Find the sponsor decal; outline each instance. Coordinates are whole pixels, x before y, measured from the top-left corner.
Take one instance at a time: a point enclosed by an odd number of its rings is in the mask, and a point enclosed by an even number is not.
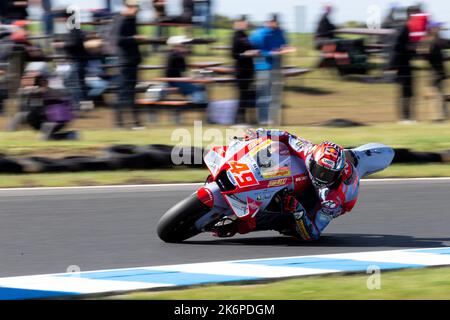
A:
[[[329,200],[325,200],[327,201],[322,202],[322,206],[325,208],[331,209],[335,209],[337,207],[337,203],[335,201]]]
[[[247,147],[249,150],[252,149],[262,141],[262,140],[263,139],[259,138],[255,140],[251,140],[248,144]]]
[[[294,150],[299,151],[300,151],[306,147],[307,143],[305,140],[303,140],[291,137],[289,140],[289,143]]]
[[[295,180],[295,184],[296,183],[308,180],[308,176],[304,175],[300,175],[302,176],[296,176],[294,182]]]
[[[248,187],[258,185],[259,183],[253,173],[249,166],[245,163],[235,162],[229,162],[230,168],[229,172],[231,173],[238,186],[242,188],[244,187]]]
[[[355,179],[354,178],[355,172],[353,169],[353,165],[352,165],[347,162],[346,161],[345,167],[343,172],[344,182],[347,185],[349,185],[353,183]]]
[[[290,176],[291,174],[290,168],[288,167],[285,167],[281,168],[277,169],[279,170],[272,171],[268,171],[263,173],[262,176],[266,179],[280,177],[286,176]]]
[[[261,193],[256,193],[256,200],[260,200],[258,201],[264,200],[262,201],[271,199],[273,195],[272,192],[265,192]]]
[[[232,173],[228,171],[226,171],[227,176],[228,178],[235,187],[237,184],[237,183]]]
[[[303,147],[304,149],[305,143],[304,141],[299,141],[295,143],[295,149],[297,150],[301,150]]]
[[[215,150],[211,149],[205,157],[205,162],[209,169],[213,175],[214,176],[217,174],[222,164],[223,159]]]
[[[287,178],[285,178],[281,179],[273,180],[269,181],[268,185],[269,189],[271,187],[275,187],[282,186],[286,184],[288,180]]]
[[[210,168],[211,171],[213,172],[217,172],[219,168],[219,165],[217,163],[213,162],[209,162],[207,163]]]
[[[310,236],[309,232],[308,232],[303,220],[296,220],[296,225],[297,223],[298,230],[301,236],[304,240],[311,240],[311,236]]]
[[[259,171],[259,167],[256,163],[252,162],[252,168],[254,172],[258,172]]]
[[[326,200],[321,203],[322,206],[321,211],[331,217],[334,218],[340,215],[342,211],[342,206],[341,208],[340,204],[335,201],[331,200]]]
[[[333,209],[322,208],[321,211],[325,214],[321,216],[323,216],[326,215],[332,218],[336,218],[337,217],[341,214],[342,210],[338,209],[339,208]]]
[[[253,157],[254,156],[260,151],[266,148],[271,144],[272,140],[268,139],[264,141],[261,144],[262,138],[261,138],[254,142],[258,144],[255,148],[255,145],[249,145],[249,155]]]
[[[258,212],[262,202],[258,201],[255,200],[249,197],[247,197],[247,209],[246,214],[248,214],[252,216],[253,217]]]
[[[327,167],[334,168],[336,163],[335,162],[331,160],[326,158],[322,158],[320,161],[322,165],[329,166]]]
[[[221,146],[219,147],[215,147],[211,150],[214,150],[218,155],[219,156],[223,158],[224,158],[226,154],[227,148],[226,146]]]

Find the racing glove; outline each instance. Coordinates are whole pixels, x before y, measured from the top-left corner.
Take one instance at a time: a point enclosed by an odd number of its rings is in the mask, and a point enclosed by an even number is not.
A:
[[[283,211],[287,213],[292,213],[296,212],[298,207],[302,207],[301,205],[294,196],[290,195],[286,195],[283,200]]]

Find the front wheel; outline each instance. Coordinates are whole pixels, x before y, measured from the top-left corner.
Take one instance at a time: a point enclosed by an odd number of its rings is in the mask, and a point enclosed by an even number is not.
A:
[[[200,201],[195,193],[177,204],[167,211],[160,219],[157,225],[157,232],[160,239],[169,243],[177,243],[192,237],[202,232],[196,228],[195,223],[200,217],[207,213],[211,209]]]

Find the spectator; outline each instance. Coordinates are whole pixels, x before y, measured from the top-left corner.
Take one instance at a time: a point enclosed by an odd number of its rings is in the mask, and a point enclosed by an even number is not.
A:
[[[193,22],[193,18],[195,11],[194,0],[183,0],[182,3],[182,11],[181,15],[177,16],[173,16],[167,17],[163,19],[163,22],[192,24],[191,23]]]
[[[89,55],[84,45],[86,39],[84,31],[76,27],[72,27],[67,34],[63,42],[55,42],[53,45],[56,49],[63,48],[70,62],[70,72],[65,82],[65,86],[70,90],[74,106],[76,110],[81,110],[87,103],[87,88],[85,80],[86,75],[86,71]],[[64,18],[69,19],[71,15],[66,12]]]
[[[90,56],[87,67],[86,72],[86,82],[88,89],[87,95],[90,100],[92,100],[94,105],[105,105],[105,102],[103,98],[103,95],[106,91],[109,85],[113,80],[114,77],[110,76],[103,67],[104,64],[106,64],[106,57],[104,53],[104,44],[103,40],[99,39],[92,39],[85,42],[85,46]]]
[[[260,56],[255,66],[257,73],[257,96],[258,120],[260,125],[269,125],[274,123],[274,117],[276,122],[280,122],[280,112],[282,101],[283,80],[282,69],[282,56],[296,50],[287,45],[287,40],[284,32],[280,27],[277,14],[273,14],[271,19],[267,22],[265,26],[254,31],[250,38],[251,44],[255,49],[260,51]]]
[[[71,102],[66,98],[64,92],[49,88],[48,75],[48,69],[45,63],[31,63],[26,73],[22,79],[21,86],[19,92],[21,104],[20,103],[21,110],[13,118],[9,124],[8,129],[13,132],[20,124],[25,123],[29,125],[36,130],[40,131],[44,140],[70,140],[77,139],[78,136],[76,132],[72,131],[61,132],[61,130],[69,124],[74,118],[71,108]]]
[[[246,110],[255,107],[255,100],[254,79],[255,69],[253,59],[258,53],[258,51],[254,50],[248,37],[247,32],[249,25],[246,16],[243,16],[233,24],[235,31],[232,40],[232,57],[235,61],[235,66],[238,90],[239,90],[239,105],[235,123],[245,123],[246,117]]]
[[[402,16],[402,11],[401,13],[402,8],[396,3],[391,3],[389,6],[389,10],[381,25],[382,28],[391,29],[396,29],[400,27],[405,21],[403,17]]]
[[[391,3],[390,5],[388,14],[382,22],[381,27],[387,29],[400,30],[403,25],[404,25],[405,21],[401,14],[402,9],[399,5],[395,3]],[[385,71],[389,69],[389,62],[393,54],[393,47],[395,43],[397,35],[395,31],[393,33],[382,36],[381,35],[379,39],[379,43],[386,46],[382,49],[386,61],[383,67]],[[385,77],[386,82],[392,82],[393,79],[390,78],[390,74],[386,72]]]
[[[201,23],[203,27],[206,32],[206,34],[210,35],[212,24],[212,0],[195,0],[195,15],[201,19]]]
[[[440,32],[441,24],[436,22],[430,22],[428,25],[428,32],[426,37],[423,41],[423,48],[420,53],[424,54],[430,64],[433,73],[432,82],[432,86],[436,89],[437,95],[437,101],[439,101],[440,109],[440,114],[437,121],[444,121],[449,119],[449,113],[447,105],[446,96],[445,98],[446,93],[444,89],[444,84],[446,77],[445,63],[443,50],[447,48],[445,41],[440,36]]]
[[[28,32],[26,28],[27,22],[22,20],[17,20],[19,21],[14,22],[12,26],[13,26],[12,32],[10,38],[14,43],[16,49],[23,51],[24,55],[24,59],[27,61],[41,61],[44,59],[44,55],[43,51],[41,47],[34,44],[28,40]]]
[[[330,16],[333,9],[331,5],[325,5],[323,15],[319,21],[318,26],[315,33],[315,45],[317,50],[320,50],[324,44],[331,40],[335,39],[334,31],[336,27],[330,20]]]
[[[113,7],[112,0],[105,0],[104,3],[104,5],[105,3],[104,8],[107,12],[112,13],[113,11]]]
[[[6,47],[10,47],[9,56],[7,57],[8,63],[8,72],[7,70],[8,86],[9,90],[8,95],[11,99],[15,97],[20,86],[20,79],[23,74],[25,66],[27,61],[38,61],[43,59],[43,51],[38,47],[34,45],[27,39],[28,35],[25,28],[26,22],[22,20],[16,20],[11,26],[11,33],[6,42]]]
[[[8,1],[0,1],[0,23],[3,24],[7,24],[7,15],[8,11],[9,3]]]
[[[52,0],[40,0],[42,1],[43,15],[43,22],[45,33],[48,36],[53,36],[54,32],[54,17],[52,11]]]
[[[118,25],[118,35],[117,46],[119,50],[119,59],[121,79],[118,95],[118,102],[116,105],[116,125],[119,129],[124,127],[123,114],[123,109],[132,110],[134,125],[133,129],[143,129],[140,121],[138,108],[135,102],[135,89],[138,79],[138,67],[142,60],[139,48],[140,42],[144,40],[143,36],[137,34],[136,16],[139,10],[139,5],[137,0],[126,0],[125,7],[117,21]]]
[[[164,0],[154,0],[152,1],[155,14],[155,20],[158,22],[163,22],[167,19],[166,6],[166,1]],[[155,27],[156,31],[156,36],[157,38],[161,38],[165,36],[167,36],[167,32],[163,32],[167,29],[160,25],[159,25]],[[155,52],[158,51],[159,45],[155,44],[154,43],[153,48]]]
[[[180,22],[187,23],[192,23],[193,18],[194,14],[194,0],[183,0],[182,5],[183,12],[181,16],[180,17]]]
[[[396,73],[396,81],[400,86],[401,92],[399,102],[399,114],[400,122],[406,124],[412,123],[412,108],[414,92],[413,84],[413,75],[411,63],[413,52],[411,48],[409,29],[407,23],[400,28],[394,44],[391,60],[389,66],[389,70],[394,70]]]
[[[8,95],[6,87],[6,78],[5,76],[6,72],[0,69],[0,116],[3,116],[5,112],[5,102],[7,101]]]
[[[0,30],[0,115],[4,114],[4,107],[5,102],[8,97],[8,70],[9,60],[10,56],[13,51],[14,45],[10,40],[10,36],[11,32],[7,30]]]
[[[0,0],[0,22],[4,24],[11,24],[18,20],[26,20],[28,16],[27,7],[28,9],[28,0]]]
[[[156,20],[159,21],[167,16],[166,11],[166,1],[164,0],[152,0],[153,6],[156,16]]]
[[[23,76],[20,80],[20,87],[18,91],[20,103],[18,112],[14,114],[8,125],[7,130],[10,131],[16,131],[21,124],[26,124],[29,112],[35,108],[43,109],[43,95],[49,88],[48,84],[49,72],[48,65],[43,62],[33,62],[28,64],[26,68]]]
[[[6,67],[2,64],[4,63],[0,62],[0,115],[1,117],[4,113],[5,109],[5,101],[7,100],[8,96],[7,88],[6,71]]]
[[[410,39],[410,43],[415,45],[423,39],[427,32],[426,31],[428,20],[428,14],[423,13],[420,5],[415,5],[417,6],[412,6],[408,8],[408,23],[407,21],[408,26]]]
[[[187,69],[187,65],[185,57],[188,51],[186,44],[192,40],[184,36],[173,36],[168,39],[167,44],[171,46],[171,49],[168,55],[166,65],[165,76],[171,78],[180,78],[184,76]],[[169,86],[172,87],[178,88],[183,95],[189,97],[194,104],[202,104],[207,103],[207,95],[205,86],[193,84],[189,82],[169,82]]]

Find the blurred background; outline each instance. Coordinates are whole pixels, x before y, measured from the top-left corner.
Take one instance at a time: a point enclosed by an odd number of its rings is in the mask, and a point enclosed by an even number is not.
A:
[[[181,127],[192,134],[194,121],[202,121],[203,129],[214,128],[222,132],[228,128],[239,130],[251,127],[271,127],[282,128],[313,141],[330,140],[349,146],[375,141],[414,151],[439,153],[439,161],[419,165],[414,162],[395,165],[383,174],[387,176],[450,176],[447,152],[450,148],[449,102],[450,96],[446,69],[450,57],[449,4],[442,1],[336,1],[320,2],[280,0],[275,4],[268,0],[251,1],[219,0],[33,0],[23,1],[3,0],[0,5],[0,137],[0,170],[3,174],[20,173],[36,173],[28,176],[5,176],[0,185],[66,185],[168,181],[201,181],[205,175],[204,169],[166,170],[155,165],[150,173],[138,170],[149,168],[141,165],[125,177],[115,166],[92,165],[107,156],[139,153],[131,147],[153,144],[174,146],[173,131]],[[90,164],[81,171],[66,163],[81,157]],[[41,172],[60,172],[60,175],[35,175]],[[192,144],[202,148],[204,141],[188,141]],[[128,145],[125,149],[110,149],[112,145]],[[105,172],[88,173],[99,168]],[[53,162],[62,158],[67,162]]]

